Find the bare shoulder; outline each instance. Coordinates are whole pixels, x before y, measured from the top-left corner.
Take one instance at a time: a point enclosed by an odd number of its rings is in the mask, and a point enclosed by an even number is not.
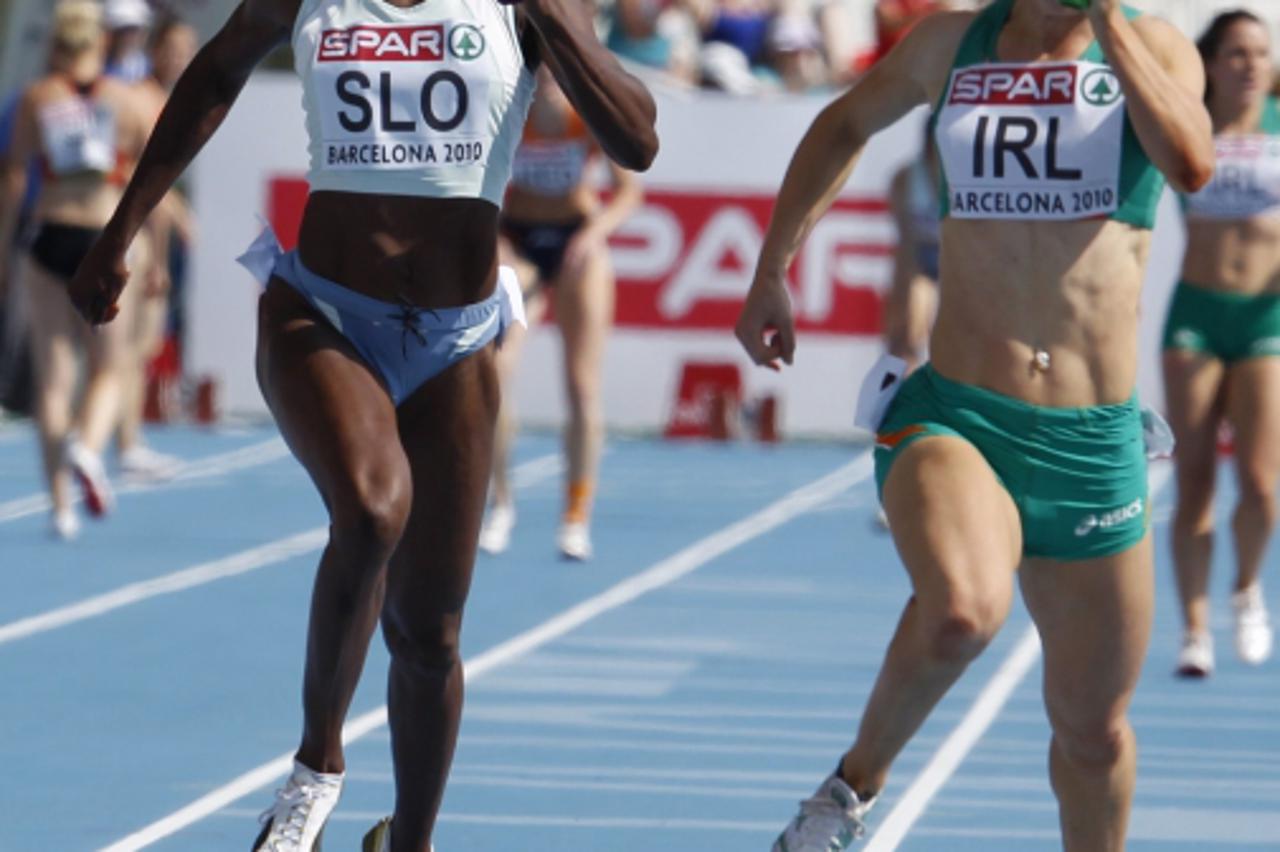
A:
[[[908,34],[895,52],[902,51],[904,64],[913,73],[928,92],[930,100],[934,100],[941,95],[960,45],[978,13],[974,11],[944,11],[932,15],[920,21]]]
[[[1145,14],[1133,20],[1133,27],[1148,48],[1158,55],[1167,59],[1186,59],[1194,55],[1198,56],[1195,46],[1187,36],[1171,23],[1155,15]]]

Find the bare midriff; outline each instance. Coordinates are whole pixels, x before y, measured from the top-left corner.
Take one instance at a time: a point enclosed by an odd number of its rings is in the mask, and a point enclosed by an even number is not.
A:
[[[1150,231],[1112,220],[1057,222],[982,221],[951,218],[943,223],[941,303],[931,341],[931,363],[942,376],[1046,407],[1079,407],[1121,403],[1131,398],[1136,382],[1140,293],[1151,242]]]
[[[1280,294],[1280,216],[1272,215],[1240,220],[1190,220],[1187,226],[1187,247],[1182,270],[1182,279],[1198,286],[1244,295]]]
[[[513,183],[504,201],[503,215],[513,220],[525,222],[565,222],[586,218],[595,213],[600,203],[589,182],[584,180],[570,193],[563,195],[545,195],[523,189]]]
[[[492,293],[496,282],[496,243],[498,208],[486,200],[470,198],[429,198],[324,191],[313,193],[307,203],[298,244],[302,262],[310,271],[364,295],[390,302],[405,300],[422,308],[462,307],[482,300]]]

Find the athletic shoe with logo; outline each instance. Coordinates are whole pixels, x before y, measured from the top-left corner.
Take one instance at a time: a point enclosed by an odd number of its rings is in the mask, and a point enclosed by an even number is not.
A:
[[[138,482],[159,482],[171,479],[182,469],[182,461],[176,457],[158,452],[142,444],[138,444],[120,452],[119,463],[121,472],[126,480]]]
[[[111,511],[115,504],[115,497],[100,456],[91,451],[78,441],[71,441],[66,448],[66,460],[71,470],[81,487],[87,509],[92,516],[101,518]]]
[[[801,801],[798,813],[775,841],[771,852],[842,852],[865,834],[865,817],[877,800],[873,797],[865,802],[834,772],[820,786],[812,797]]]
[[[482,551],[494,555],[503,553],[509,546],[512,531],[516,521],[516,513],[513,505],[509,503],[495,503],[490,506],[480,534],[479,546]]]
[[[344,775],[318,773],[295,761],[293,771],[283,787],[276,791],[275,803],[259,817],[263,827],[254,844],[252,852],[318,852],[325,823],[338,802]]]
[[[60,511],[56,510],[50,515],[50,533],[54,538],[64,541],[72,541],[78,537],[80,530],[80,520],[73,509],[65,509]]]
[[[588,523],[575,521],[565,521],[560,524],[557,536],[557,546],[562,557],[566,559],[577,561],[587,561],[593,556],[593,550]]]
[[[1203,678],[1209,676],[1214,668],[1214,647],[1212,637],[1208,631],[1187,631],[1184,635],[1182,646],[1178,656],[1175,674],[1185,678]]]
[[[1251,665],[1260,665],[1270,658],[1273,647],[1273,631],[1263,597],[1260,584],[1256,582],[1250,586],[1232,595],[1232,604],[1235,615],[1235,642],[1237,654],[1242,661]]]

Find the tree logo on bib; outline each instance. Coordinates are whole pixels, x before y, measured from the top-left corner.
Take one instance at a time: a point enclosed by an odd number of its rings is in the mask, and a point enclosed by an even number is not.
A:
[[[1120,99],[1123,94],[1117,77],[1110,69],[1098,68],[1085,75],[1081,84],[1081,93],[1084,100],[1091,105],[1098,107],[1103,107],[1111,105]]]
[[[449,37],[449,52],[458,59],[466,61],[474,60],[483,53],[485,46],[485,40],[478,27],[468,24],[458,24],[451,29]]]

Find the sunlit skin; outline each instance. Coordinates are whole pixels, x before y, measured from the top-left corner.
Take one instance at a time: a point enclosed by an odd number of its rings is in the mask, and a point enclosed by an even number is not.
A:
[[[1208,631],[1211,622],[1208,587],[1214,540],[1214,501],[1219,432],[1222,422],[1231,424],[1240,497],[1232,516],[1231,530],[1236,566],[1233,588],[1238,592],[1256,582],[1277,517],[1275,486],[1280,474],[1280,358],[1253,358],[1228,365],[1206,353],[1170,349],[1163,354],[1167,410],[1176,438],[1178,501],[1173,526],[1173,551],[1184,625],[1188,631]],[[1280,293],[1280,217],[1273,214],[1238,220],[1190,219],[1187,223],[1187,245],[1181,279],[1201,287],[1248,296]],[[1217,136],[1238,136],[1257,132],[1273,73],[1273,57],[1268,28],[1257,22],[1242,19],[1229,26],[1215,55],[1204,63],[1209,84],[1208,106]]]
[[[943,695],[998,631],[1010,608],[1016,578],[1044,643],[1044,697],[1051,728],[1050,775],[1059,804],[1063,848],[1071,852],[1123,850],[1135,774],[1136,746],[1125,714],[1145,655],[1151,620],[1153,570],[1150,537],[1114,556],[1067,562],[1023,557],[1018,509],[982,455],[964,439],[939,435],[915,441],[897,456],[883,489],[884,510],[915,591],[896,630],[854,743],[841,762],[841,776],[858,793],[869,795],[883,789],[893,761]],[[1138,299],[1151,241],[1150,232],[1112,219],[1047,222],[949,219],[943,223],[941,299],[930,345],[934,369],[947,378],[1047,408],[1126,402],[1133,393],[1138,355]],[[918,105],[938,103],[973,12],[952,12],[925,19],[884,59],[819,115],[792,158],[736,332],[754,362],[779,369],[799,357],[785,273],[808,231],[842,188],[868,138]],[[1195,49],[1174,27],[1150,15],[1127,21],[1118,2],[1095,0],[1087,13],[1068,9],[1055,0],[1017,0],[995,47],[999,62],[1076,60],[1096,38],[1126,97],[1127,116],[1148,158],[1177,190],[1192,191],[1209,181],[1213,166],[1212,126],[1201,102],[1204,80]]]
[[[340,332],[321,317],[297,291],[276,277],[259,302],[257,365],[260,388],[288,445],[311,476],[330,516],[330,540],[321,558],[312,599],[303,690],[304,728],[296,759],[314,771],[333,773],[345,768],[340,732],[375,629],[380,623],[391,654],[387,700],[396,780],[396,801],[390,842],[393,852],[426,852],[447,778],[460,718],[464,685],[458,645],[488,480],[499,391],[491,346],[463,360],[429,380],[396,407],[378,375]],[[304,215],[297,249],[305,268],[367,297],[429,309],[475,304],[495,292],[498,207],[482,198],[451,198],[326,191],[311,193]],[[181,75],[118,209],[69,288],[74,305],[94,324],[112,320],[124,283],[126,251],[143,219],[163,198],[227,114],[256,64],[289,40],[302,0],[244,0]],[[519,7],[521,38],[545,60],[606,153],[622,164],[643,171],[656,156],[655,105],[647,90],[602,47],[578,0],[524,0]],[[404,9],[423,0],[380,0]]]

